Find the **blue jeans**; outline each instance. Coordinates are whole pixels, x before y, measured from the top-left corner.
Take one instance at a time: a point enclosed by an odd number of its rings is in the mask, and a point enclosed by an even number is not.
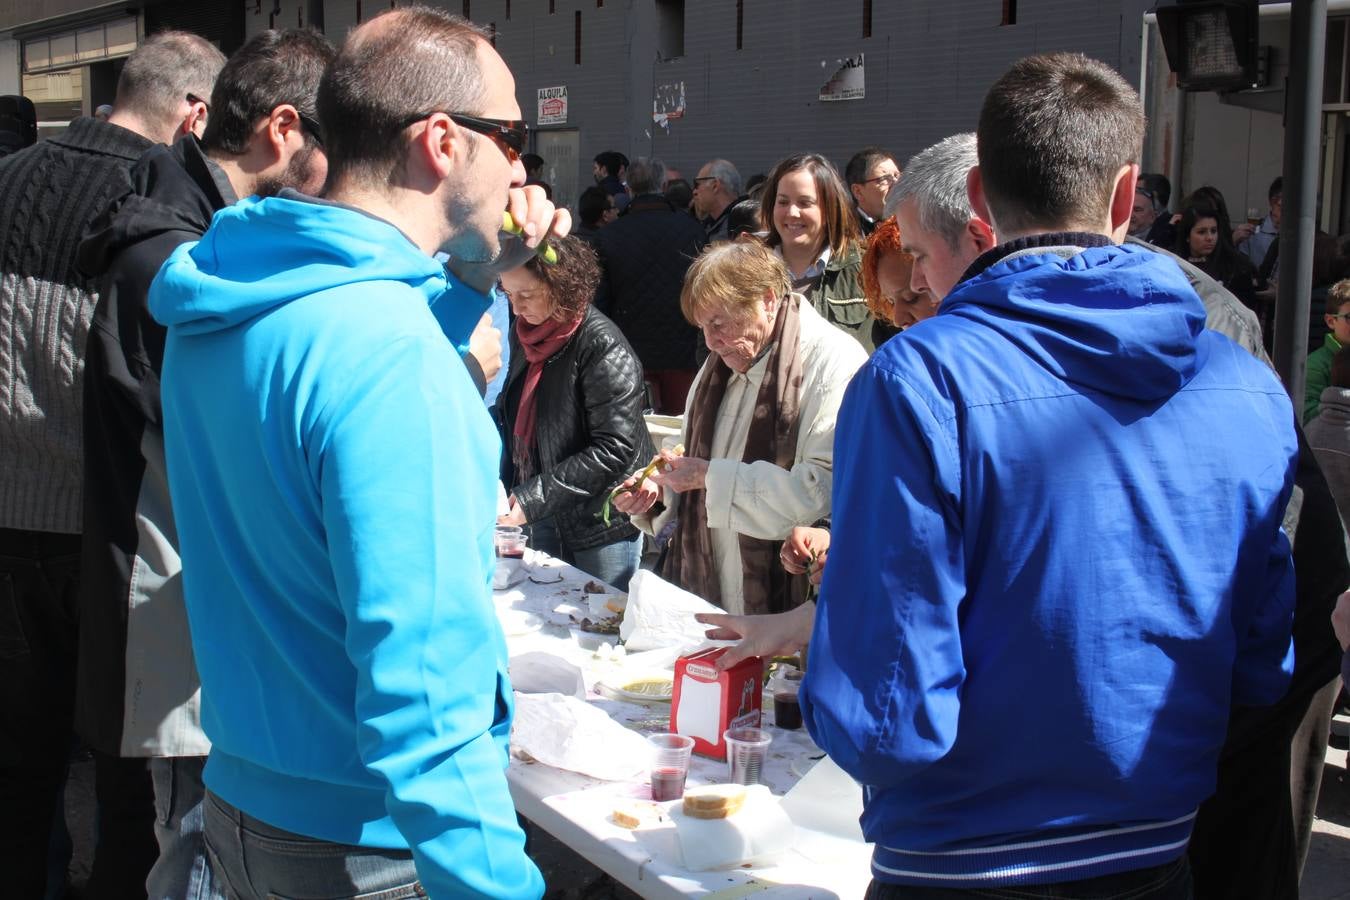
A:
[[[992,900],[1112,900],[1188,900],[1192,897],[1191,872],[1185,855],[1175,861],[1159,866],[1076,881],[1050,884],[956,888],[898,885],[873,880],[864,900],[968,900],[972,898],[988,898]]]
[[[626,591],[631,578],[637,571],[641,560],[642,538],[640,533],[631,539],[618,541],[585,550],[569,551],[563,546],[553,519],[549,518],[529,526],[531,547],[563,560],[595,578],[612,586],[621,591]]]
[[[229,900],[403,900],[429,896],[420,884],[410,851],[344,845],[307,837],[275,828],[235,808],[208,790],[204,801],[205,841],[214,879]]]
[[[203,800],[206,793],[201,776],[206,761],[204,757],[155,758],[149,762],[155,797],[155,832],[159,847],[159,856],[149,874],[146,885],[149,900],[211,900],[220,896],[214,887],[207,862],[203,833]]]

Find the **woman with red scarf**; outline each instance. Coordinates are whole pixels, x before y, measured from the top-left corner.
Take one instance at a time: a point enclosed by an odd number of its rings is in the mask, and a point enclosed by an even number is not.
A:
[[[599,514],[610,490],[655,453],[643,419],[643,367],[616,325],[590,305],[601,273],[594,254],[586,242],[570,237],[551,242],[559,260],[549,265],[537,257],[500,278],[513,313],[509,375],[495,411],[504,437],[503,480],[510,494],[510,512],[498,521],[529,527],[531,546],[572,564],[599,579],[624,591],[640,560],[641,536],[625,515],[613,513],[606,523]]]

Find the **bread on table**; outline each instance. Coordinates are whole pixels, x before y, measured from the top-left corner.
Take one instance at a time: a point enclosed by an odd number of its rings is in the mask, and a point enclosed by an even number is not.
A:
[[[741,809],[747,797],[745,786],[725,784],[706,786],[687,790],[684,796],[682,810],[689,817],[703,819],[716,819],[729,817]]]

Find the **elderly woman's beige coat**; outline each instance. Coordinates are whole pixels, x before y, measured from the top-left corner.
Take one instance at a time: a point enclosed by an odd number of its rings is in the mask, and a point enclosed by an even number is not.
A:
[[[741,462],[755,401],[767,368],[767,354],[745,374],[733,373],[717,418],[705,493],[714,559],[726,611],[740,615],[744,608],[739,533],[762,539],[783,540],[795,525],[810,525],[829,514],[832,480],[832,461],[836,417],[848,382],[868,357],[858,341],[829,323],[804,300],[800,304],[803,378],[797,446],[792,469],[786,470],[766,461],[751,463]],[[670,520],[678,507],[678,495],[667,489],[663,498],[666,509],[656,518],[637,516],[632,521],[646,532],[657,533]],[[707,370],[707,362],[696,377],[688,396],[692,399]]]

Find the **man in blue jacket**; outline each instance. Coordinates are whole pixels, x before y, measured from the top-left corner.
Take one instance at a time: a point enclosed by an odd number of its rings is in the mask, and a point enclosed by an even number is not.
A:
[[[569,219],[526,182],[519,156],[526,138],[510,72],[476,26],[440,11],[416,7],[388,12],[355,29],[321,80],[317,106],[330,167],[323,201],[291,191],[223,208],[199,243],[182,245],[170,256],[149,291],[149,311],[168,328],[162,380],[166,458],[183,563],[184,593],[202,689],[202,723],[212,745],[206,770],[205,833],[215,874],[236,897],[539,897],[543,879],[528,857],[504,777],[512,709],[505,642],[489,598],[500,440],[456,348],[483,314],[497,266],[516,266],[547,233],[565,233]],[[528,241],[500,242],[503,208],[523,225]],[[454,279],[433,256],[440,250],[456,262]]]
[[[1076,54],[1023,59],[995,84],[986,99],[978,127],[978,166],[969,177],[972,206],[1003,243],[976,259],[934,319],[888,343],[855,378],[841,409],[835,467],[833,539],[813,635],[803,706],[812,736],[865,787],[864,832],[875,845],[872,897],[928,897],[1016,884],[1020,896],[1188,897],[1190,879],[1184,854],[1197,807],[1211,793],[1231,703],[1272,703],[1284,693],[1292,663],[1293,570],[1281,520],[1292,485],[1296,448],[1292,405],[1269,369],[1227,338],[1205,329],[1205,309],[1175,263],[1121,242],[1128,226],[1144,124],[1139,98],[1112,69]]]

